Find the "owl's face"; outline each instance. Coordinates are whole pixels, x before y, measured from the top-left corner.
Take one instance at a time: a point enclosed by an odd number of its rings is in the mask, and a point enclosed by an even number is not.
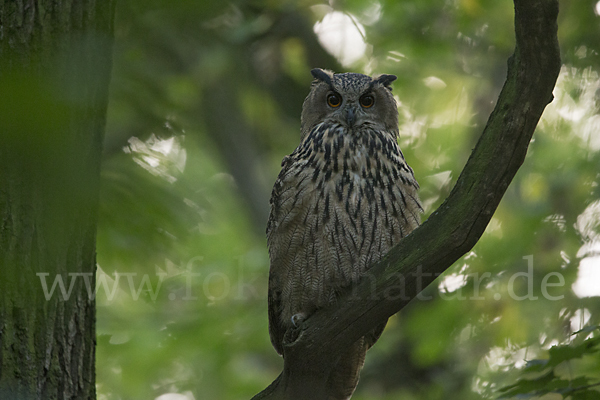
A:
[[[397,78],[392,75],[383,75],[373,78],[364,74],[353,73],[333,74],[332,72],[320,69],[313,69],[311,72],[315,79],[313,83],[309,94],[304,101],[302,116],[302,137],[306,136],[314,126],[322,122],[327,122],[344,126],[350,131],[355,131],[367,125],[377,130],[385,131],[395,137],[398,131],[398,116],[396,103],[391,93],[390,84]]]

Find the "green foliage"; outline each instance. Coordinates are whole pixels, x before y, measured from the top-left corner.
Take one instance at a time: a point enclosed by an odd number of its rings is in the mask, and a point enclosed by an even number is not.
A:
[[[216,0],[163,2],[127,0],[118,4],[114,61],[103,166],[98,238],[98,279],[106,281],[97,294],[97,379],[99,399],[152,399],[168,393],[196,399],[248,399],[275,379],[283,364],[268,340],[266,306],[268,259],[264,234],[269,194],[283,158],[298,144],[301,103],[309,88],[311,67],[398,75],[393,91],[399,102],[401,147],[418,180],[427,217],[447,196],[472,150],[500,91],[514,43],[512,3],[508,0],[342,1],[331,2],[270,0],[222,2]],[[541,121],[525,161],[478,245],[399,315],[392,318],[379,343],[370,351],[355,399],[491,399],[501,395],[506,398],[538,397],[553,391],[574,399],[594,398],[600,376],[597,348],[598,330],[585,330],[573,337],[573,332],[600,324],[600,301],[576,291],[581,270],[597,268],[600,231],[599,51],[600,29],[594,1],[561,1],[559,32],[564,64],[554,96]],[[337,10],[364,28],[365,53],[346,66],[322,48],[313,31],[314,24]]]
[[[535,359],[527,362],[522,371],[523,374],[537,374],[537,377],[529,379],[521,378],[514,384],[498,389],[502,394],[499,399],[516,397],[520,399],[535,398],[546,394],[553,393],[561,395],[563,399],[596,399],[600,394],[595,388],[600,387],[600,381],[591,379],[585,376],[580,376],[569,379],[563,379],[555,372],[558,366],[586,356],[591,357],[600,350],[600,335],[585,340],[579,344],[573,345],[569,344],[550,348],[548,352],[549,359]],[[600,326],[589,326],[573,334],[590,333],[600,329]]]

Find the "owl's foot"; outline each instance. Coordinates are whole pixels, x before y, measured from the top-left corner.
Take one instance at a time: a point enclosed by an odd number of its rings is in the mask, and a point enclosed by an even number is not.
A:
[[[296,313],[291,318],[291,322],[292,324],[287,330],[284,337],[284,343],[292,343],[296,341],[301,331],[300,327],[303,321],[307,316],[303,313]]]
[[[297,313],[297,314],[292,315],[291,320],[293,327],[298,328],[302,322],[305,318],[305,314],[301,313]]]

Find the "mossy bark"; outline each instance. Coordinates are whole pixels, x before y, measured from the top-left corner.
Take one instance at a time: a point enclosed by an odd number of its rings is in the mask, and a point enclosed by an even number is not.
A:
[[[95,303],[86,286],[86,280],[94,288],[96,222],[101,148],[105,123],[110,71],[115,1],[59,0],[0,0],[0,399],[95,399]],[[57,286],[51,296],[44,292],[44,284],[49,291],[58,276],[64,281],[66,293]],[[72,278],[75,283],[69,293]]]
[[[282,374],[266,389],[253,399],[327,399],[324,384],[342,351],[368,332],[404,307],[451,265],[474,246],[483,233],[507,188],[524,160],[531,137],[545,107],[552,99],[552,92],[561,66],[557,35],[558,0],[515,0],[516,53],[510,58],[507,79],[496,106],[478,142],[448,199],[431,215],[425,223],[410,234],[369,270],[368,275],[342,296],[335,305],[319,310],[304,322],[294,334],[289,334],[294,340],[284,345],[284,366]]]

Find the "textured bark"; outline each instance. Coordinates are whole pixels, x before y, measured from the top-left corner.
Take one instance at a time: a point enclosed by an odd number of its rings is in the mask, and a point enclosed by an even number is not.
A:
[[[509,61],[508,76],[495,108],[455,187],[448,198],[427,221],[399,243],[383,260],[372,267],[365,279],[342,296],[336,305],[316,311],[291,337],[297,338],[284,346],[284,368],[282,374],[266,389],[253,399],[325,399],[325,381],[342,351],[376,326],[404,307],[458,259],[472,248],[482,235],[508,186],[524,160],[531,137],[545,107],[552,99],[552,93],[560,68],[560,58],[557,36],[558,0],[515,0],[515,16],[516,49]]]
[[[86,289],[86,278],[90,287],[94,288],[96,223],[101,145],[104,130],[111,60],[114,0],[97,2],[84,0],[0,0],[0,399],[95,399],[95,302]],[[49,291],[57,276],[62,277],[68,294],[64,296],[57,285],[51,297],[45,295],[41,278],[46,279]],[[76,280],[69,294],[71,279]]]

